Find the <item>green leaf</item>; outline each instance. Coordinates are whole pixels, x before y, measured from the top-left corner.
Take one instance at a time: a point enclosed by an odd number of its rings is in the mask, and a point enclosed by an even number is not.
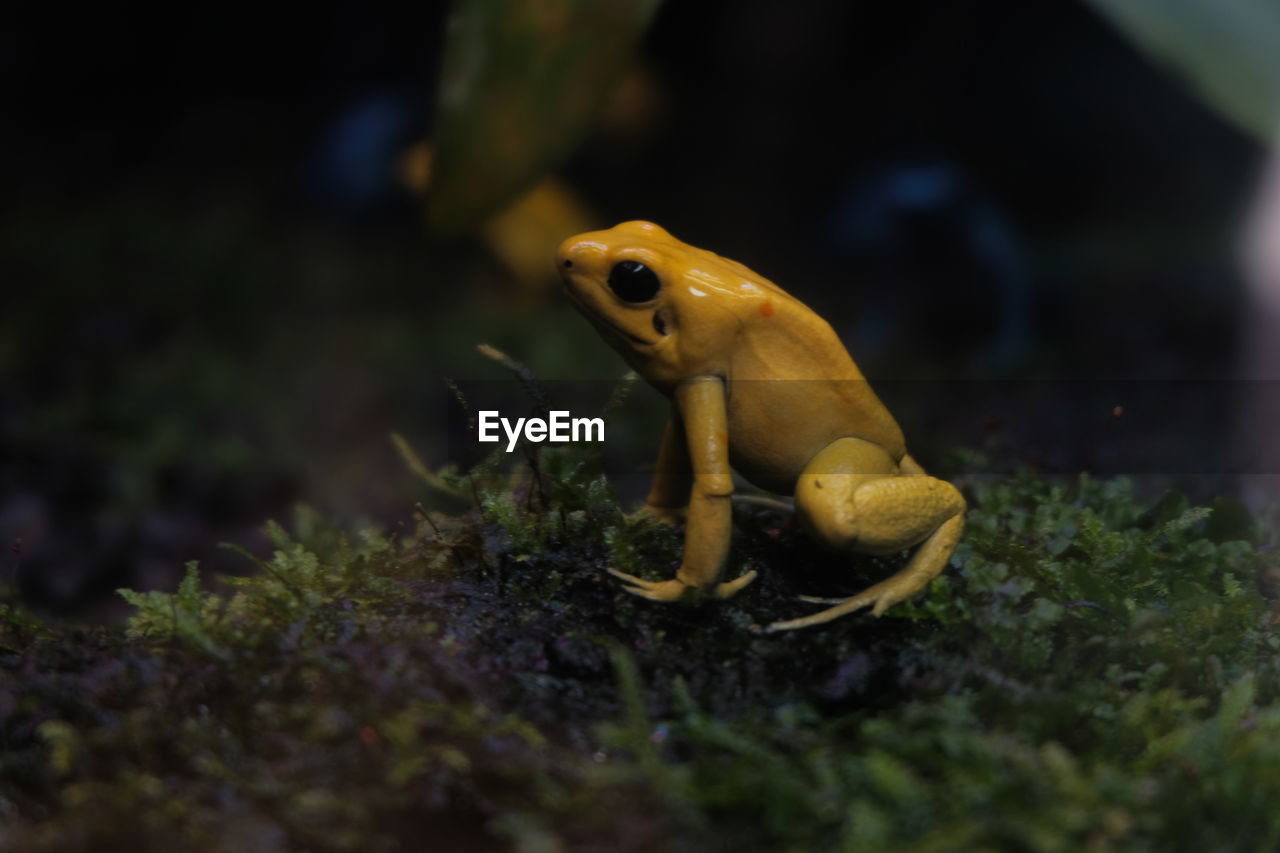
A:
[[[658,4],[658,0],[562,0],[535,4],[524,0],[460,0],[450,20],[440,90],[428,217],[431,228],[443,233],[457,233],[473,227],[527,189],[568,155],[629,61]]]
[[[1089,0],[1098,11],[1156,59],[1188,78],[1199,96],[1239,127],[1268,141],[1280,127],[1280,5],[1273,0]]]

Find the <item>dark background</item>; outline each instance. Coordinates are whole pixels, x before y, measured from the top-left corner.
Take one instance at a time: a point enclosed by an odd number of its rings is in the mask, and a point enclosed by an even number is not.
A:
[[[553,294],[524,293],[477,239],[437,240],[424,231],[420,204],[393,177],[398,152],[429,133],[447,7],[425,2],[407,9],[342,4],[279,17],[256,7],[177,10],[28,8],[13,11],[0,36],[5,119],[0,141],[0,288],[0,575],[39,608],[89,618],[111,618],[114,587],[170,587],[188,558],[227,572],[247,568],[215,544],[226,539],[259,548],[258,525],[302,500],[347,523],[396,524],[420,495],[387,438],[404,432],[432,467],[448,462],[443,376],[502,376],[473,346],[489,341],[555,380],[616,378],[623,366]],[[1243,292],[1233,272],[1234,234],[1261,160],[1261,147],[1225,124],[1079,2],[731,2],[667,3],[644,42],[637,70],[650,95],[638,121],[599,125],[559,173],[607,225],[626,218],[656,219],[681,238],[742,261],[780,283],[830,318],[873,380],[1226,379],[1234,375]],[[957,410],[956,419],[991,426],[1026,414]],[[1000,444],[1001,468],[1035,453],[1014,440]]]

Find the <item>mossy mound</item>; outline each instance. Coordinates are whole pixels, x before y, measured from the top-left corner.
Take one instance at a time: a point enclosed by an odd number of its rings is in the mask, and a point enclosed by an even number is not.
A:
[[[432,482],[465,488],[477,505],[454,515],[422,514],[412,534],[345,536],[304,510],[289,532],[270,527],[276,551],[250,579],[221,579],[218,593],[203,590],[194,565],[177,593],[125,593],[137,609],[126,631],[46,625],[13,605],[0,606],[0,847],[18,850],[377,850],[410,849],[630,850],[1275,849],[1280,835],[1280,642],[1268,571],[1275,559],[1254,529],[1169,495],[1146,506],[1125,480],[1052,483],[1030,476],[969,486],[972,510],[956,563],[923,598],[876,618],[859,614],[811,631],[760,637],[751,627],[806,611],[796,594],[851,592],[897,564],[816,552],[783,514],[740,509],[731,571],[758,568],[763,578],[728,604],[665,607],[625,596],[604,566],[660,577],[672,572],[681,551],[678,531],[626,517],[586,458],[556,450],[513,479],[483,473]]]

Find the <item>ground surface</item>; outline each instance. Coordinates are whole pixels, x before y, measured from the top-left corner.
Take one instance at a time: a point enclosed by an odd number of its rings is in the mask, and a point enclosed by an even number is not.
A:
[[[925,597],[877,619],[859,614],[812,632],[758,637],[751,626],[804,611],[794,594],[853,591],[896,561],[848,560],[815,552],[783,515],[740,511],[732,568],[760,568],[763,579],[729,604],[665,608],[624,595],[603,567],[665,576],[679,557],[679,532],[627,519],[586,456],[544,452],[513,474],[445,478],[473,507],[418,518],[417,530],[346,537],[307,512],[269,532],[277,551],[249,577],[208,586],[194,568],[176,593],[127,594],[135,609],[127,631],[49,625],[8,604],[0,612],[1,848],[17,850],[201,849],[417,849],[427,841],[455,850],[848,849],[1271,849],[1280,838],[1280,671],[1272,587],[1276,553],[1232,503],[1194,510],[1176,495],[1139,502],[1126,480],[1050,483],[1028,476],[968,486],[974,509],[954,566]]]

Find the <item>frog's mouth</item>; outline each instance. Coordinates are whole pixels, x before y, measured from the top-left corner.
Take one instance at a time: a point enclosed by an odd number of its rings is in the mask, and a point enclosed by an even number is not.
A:
[[[591,323],[606,332],[611,331],[636,344],[648,347],[655,346],[658,342],[644,339],[624,329],[615,323],[594,311],[566,284],[565,292],[570,300]]]

